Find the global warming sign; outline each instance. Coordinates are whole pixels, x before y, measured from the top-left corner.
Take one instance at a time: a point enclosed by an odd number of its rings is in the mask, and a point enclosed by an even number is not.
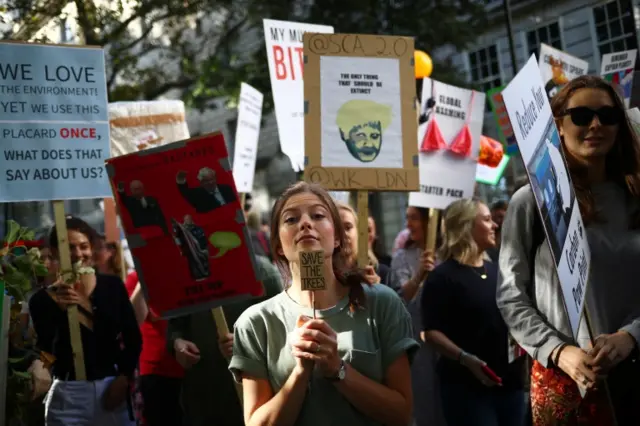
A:
[[[0,179],[0,202],[9,202],[109,197],[111,193],[103,161],[109,157],[109,134],[106,87],[104,68],[104,55],[102,49],[94,48],[8,43],[0,43]]]

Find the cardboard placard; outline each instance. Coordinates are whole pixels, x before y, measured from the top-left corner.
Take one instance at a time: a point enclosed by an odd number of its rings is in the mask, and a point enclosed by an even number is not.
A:
[[[612,53],[603,55],[601,63],[601,76],[613,85],[623,99],[627,109],[629,107],[632,94],[635,66],[637,53],[637,49]]]
[[[544,83],[544,89],[549,99],[559,92],[564,85],[575,78],[584,75],[588,73],[589,66],[588,62],[545,44],[541,43],[540,48],[540,52],[538,65],[542,79]]]
[[[110,195],[109,183],[104,168],[104,160],[110,156],[104,51],[100,48],[51,45],[31,43],[0,43],[0,95],[2,99],[0,126],[0,161],[2,172],[0,176],[0,202],[18,202],[99,198]]]
[[[305,101],[305,180],[333,190],[360,190],[415,191],[419,189],[414,64],[414,40],[407,37],[352,34],[329,34],[307,33],[303,37],[305,61],[304,95]]]
[[[334,33],[333,27],[323,25],[264,19],[264,31],[272,94],[281,150],[291,161],[291,165],[296,172],[304,170],[304,124],[302,75],[304,66],[302,52],[302,36],[304,32],[323,33]]]
[[[326,283],[324,275],[324,250],[317,250],[319,251],[300,252],[300,268],[301,286],[303,291],[309,291],[322,290],[326,289]]]
[[[578,340],[578,332],[584,306],[590,267],[590,251],[586,233],[570,174],[562,155],[561,139],[553,117],[549,101],[545,94],[545,84],[533,54],[529,60],[502,93],[506,108],[509,115],[530,182],[532,190],[555,265],[562,290],[564,302],[574,337]],[[578,341],[584,349],[586,343]]]
[[[123,226],[145,296],[150,307],[163,318],[181,316],[263,295],[263,288],[256,274],[257,269],[243,212],[235,186],[223,135],[219,132],[108,159],[107,169]]]
[[[430,79],[424,79],[422,94],[421,112],[429,118],[419,126],[418,137],[421,148],[419,156],[420,173],[420,190],[409,194],[409,205],[424,208],[444,209],[451,203],[459,199],[473,197],[476,172],[480,150],[485,104],[485,94],[454,86]]]

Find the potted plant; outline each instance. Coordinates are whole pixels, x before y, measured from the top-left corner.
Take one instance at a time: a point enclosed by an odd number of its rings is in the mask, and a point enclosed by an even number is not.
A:
[[[8,426],[26,424],[26,417],[33,393],[33,379],[30,368],[34,361],[40,358],[40,354],[35,345],[34,333],[23,333],[19,318],[22,303],[26,303],[25,296],[32,288],[38,277],[46,276],[48,272],[41,259],[34,230],[21,226],[16,222],[11,220],[6,223],[8,231],[2,242],[0,250],[0,318],[2,318],[2,309],[4,305],[4,297],[10,297],[11,306],[8,349],[9,357],[7,367],[7,395],[5,419]],[[0,338],[0,350],[7,350],[3,346],[7,343]],[[0,320],[0,329],[2,324]]]

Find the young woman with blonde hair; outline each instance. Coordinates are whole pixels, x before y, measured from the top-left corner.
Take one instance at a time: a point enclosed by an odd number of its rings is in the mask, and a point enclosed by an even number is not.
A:
[[[412,398],[409,360],[418,345],[412,338],[410,317],[402,302],[392,290],[382,285],[367,285],[362,273],[350,263],[346,248],[345,234],[338,210],[328,193],[319,186],[300,182],[287,189],[274,205],[272,217],[272,252],[290,281],[286,291],[245,311],[236,323],[232,358],[229,369],[243,385],[244,416],[246,425],[314,426],[319,425],[388,425],[407,426],[411,417]],[[300,252],[323,251],[326,289],[312,292],[302,290],[299,260]]]
[[[495,246],[495,231],[497,227],[487,206],[479,201],[466,199],[454,202],[445,210],[443,242],[437,255],[441,262],[427,277],[421,296],[422,315],[426,342],[434,346],[441,356],[437,368],[445,418],[448,426],[521,426],[525,417],[525,399],[522,380],[522,362],[509,364],[508,353],[508,329],[500,314],[495,299],[497,280],[497,265],[487,259],[486,250]]]

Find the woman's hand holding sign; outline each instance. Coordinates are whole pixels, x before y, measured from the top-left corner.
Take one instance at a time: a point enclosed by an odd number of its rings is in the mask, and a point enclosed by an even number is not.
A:
[[[325,321],[317,319],[310,319],[295,329],[292,341],[293,351],[294,357],[303,361],[315,362],[322,375],[326,377],[334,377],[339,369],[342,361],[338,354],[337,343],[337,334]]]

